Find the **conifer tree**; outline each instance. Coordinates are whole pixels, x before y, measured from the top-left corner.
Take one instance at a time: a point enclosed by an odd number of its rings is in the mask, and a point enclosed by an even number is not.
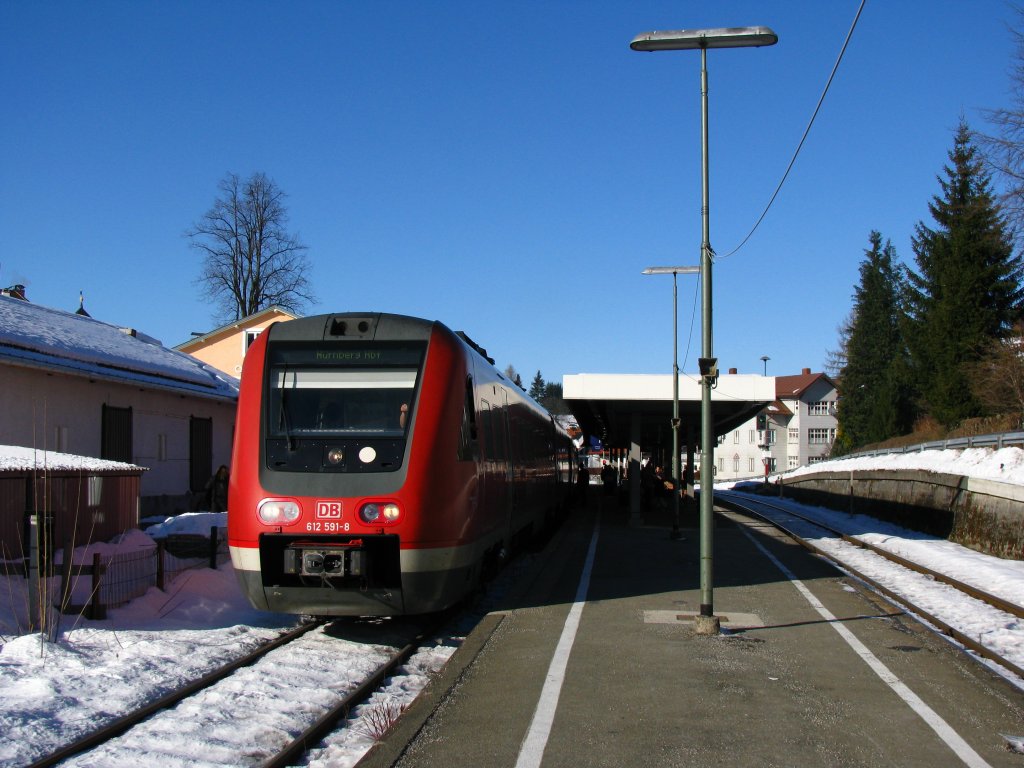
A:
[[[901,272],[894,262],[895,251],[888,239],[883,246],[881,233],[873,230],[869,236],[870,246],[860,266],[860,283],[855,290],[852,314],[845,328],[843,349],[845,360],[839,374],[842,394],[838,408],[838,434],[836,451],[841,453],[909,431],[913,423],[906,348],[900,326],[900,298],[903,292]]]
[[[505,376],[514,384],[523,390],[521,376],[515,369],[513,365],[509,364],[504,371]]]
[[[529,391],[529,395],[533,398],[538,401],[545,395],[545,383],[540,370],[538,370],[531,384]]]
[[[543,396],[537,401],[552,414],[568,414],[572,411],[565,402],[563,398],[563,386],[559,383],[550,381],[545,383]]]
[[[943,197],[934,197],[928,208],[937,226],[933,229],[918,222],[912,244],[918,271],[909,273],[907,334],[914,372],[927,412],[947,428],[982,412],[981,406],[972,393],[968,370],[994,338],[1002,338],[1020,314],[1022,298],[1021,280],[1024,270],[1020,257],[1013,254],[1011,236],[991,190],[990,177],[984,170],[965,121],[960,121],[944,178],[939,177]]]

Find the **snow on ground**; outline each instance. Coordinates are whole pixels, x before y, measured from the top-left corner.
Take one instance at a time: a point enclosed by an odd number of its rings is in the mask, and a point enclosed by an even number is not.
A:
[[[888,454],[881,456],[842,458],[794,469],[781,475],[786,478],[823,471],[880,470],[918,470],[974,477],[1024,485],[1024,450],[1017,447],[1009,447],[996,450],[981,448],[930,450]]]
[[[122,608],[110,609],[105,621],[91,621],[79,616],[62,616],[54,643],[39,632],[28,632],[28,586],[24,578],[0,577],[0,760],[0,766],[23,766],[130,710],[175,689],[298,624],[298,617],[255,610],[242,595],[230,562],[217,569],[199,568],[182,573],[163,591],[154,588]],[[372,702],[354,711],[349,728],[340,739],[320,750],[312,765],[330,768],[354,765],[373,743],[381,711],[399,710],[408,705],[433,673],[439,670],[454,651],[459,638],[447,638],[435,646],[422,648],[405,666],[403,674],[388,681]],[[155,546],[151,534],[209,533],[211,525],[225,525],[225,513],[201,512],[170,518],[144,532],[132,530],[116,543],[94,546],[88,550],[106,554]],[[330,671],[333,683],[362,682],[359,671],[335,668]],[[195,741],[182,747],[200,763],[209,753],[210,745]],[[277,691],[266,707],[286,710],[304,707],[306,702],[283,701]]]
[[[296,617],[257,611],[243,598],[229,563],[216,570],[204,568],[184,572],[163,591],[154,588],[122,608],[112,609],[105,621],[91,621],[78,616],[62,616],[53,641],[28,629],[26,580],[0,576],[0,745],[0,766],[22,765],[145,701],[149,701],[296,624]],[[451,638],[419,653],[407,665],[404,674],[390,680],[372,703],[353,713],[352,725],[330,744],[314,753],[311,764],[324,768],[353,766],[373,743],[374,713],[405,707],[454,651],[459,638]],[[994,451],[983,449],[950,450],[842,460],[788,473],[793,476],[807,471],[900,468],[969,475],[1024,484],[1024,451],[1015,447]],[[1024,565],[976,553],[871,520],[859,519],[855,524],[889,546],[904,547],[909,557],[934,556],[946,563],[963,559],[963,569],[974,572],[985,567],[984,582],[1018,601],[1024,593]],[[152,534],[207,533],[212,525],[222,525],[223,513],[198,513],[169,519],[144,532],[133,531],[105,550],[152,546]],[[194,739],[184,747],[200,761],[210,746]],[[294,702],[267,702],[267,706],[287,707]],[[334,680],[346,670],[331,669]]]

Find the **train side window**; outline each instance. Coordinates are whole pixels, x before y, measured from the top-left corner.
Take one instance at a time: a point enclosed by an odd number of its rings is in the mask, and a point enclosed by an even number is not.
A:
[[[490,403],[486,400],[481,400],[481,415],[484,431],[483,440],[484,458],[492,462],[495,458],[495,444],[494,425]]]
[[[471,461],[476,459],[478,454],[477,431],[474,396],[473,376],[467,376],[463,411],[458,452],[458,461]]]

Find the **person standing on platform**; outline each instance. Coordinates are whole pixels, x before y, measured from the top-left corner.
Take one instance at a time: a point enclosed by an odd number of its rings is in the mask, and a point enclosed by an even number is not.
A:
[[[604,462],[601,472],[601,478],[604,488],[604,494],[607,496],[614,496],[617,484],[617,471],[608,462]]]
[[[579,463],[576,478],[576,494],[581,505],[584,506],[586,502],[587,490],[589,483],[589,473],[584,463]]]

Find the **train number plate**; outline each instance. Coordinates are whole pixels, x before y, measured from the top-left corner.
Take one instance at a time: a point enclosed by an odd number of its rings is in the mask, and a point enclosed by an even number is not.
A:
[[[342,502],[337,500],[317,500],[315,510],[315,517],[319,520],[340,520],[342,517]]]

